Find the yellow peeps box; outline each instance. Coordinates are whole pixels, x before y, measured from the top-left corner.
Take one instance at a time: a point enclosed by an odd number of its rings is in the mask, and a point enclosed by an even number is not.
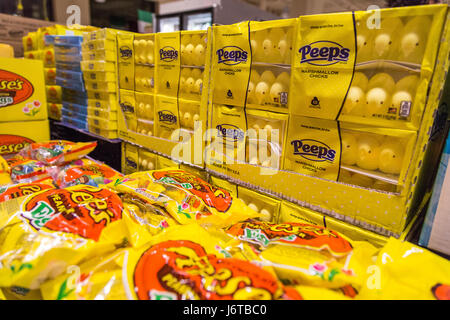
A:
[[[47,101],[46,96],[43,65],[42,61],[24,59],[4,58],[0,58],[0,63],[1,67],[0,74],[0,108],[2,117],[0,121],[17,121],[40,120],[47,119]]]

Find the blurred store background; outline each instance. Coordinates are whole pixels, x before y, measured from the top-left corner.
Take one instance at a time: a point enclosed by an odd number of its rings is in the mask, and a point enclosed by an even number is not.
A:
[[[229,24],[244,20],[269,20],[273,19],[297,17],[301,15],[354,10],[365,10],[371,5],[382,7],[423,4],[427,3],[446,2],[448,1],[418,0],[407,1],[395,0],[272,0],[128,0],[1,0],[0,5],[0,13],[16,15],[64,24],[73,20],[74,15],[79,14],[80,24],[107,27],[144,33],[165,31],[186,30],[204,30],[212,24]]]

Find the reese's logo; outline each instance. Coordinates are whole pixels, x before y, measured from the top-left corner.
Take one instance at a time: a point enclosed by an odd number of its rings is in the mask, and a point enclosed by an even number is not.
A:
[[[21,102],[25,101],[33,95],[34,89],[32,85],[28,80],[21,76],[17,74],[4,70],[0,70],[0,107],[5,107],[21,103]]]

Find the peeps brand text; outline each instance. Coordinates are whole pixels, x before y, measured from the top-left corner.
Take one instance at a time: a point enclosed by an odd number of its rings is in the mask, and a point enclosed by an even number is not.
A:
[[[236,46],[226,46],[221,49],[217,50],[218,63],[222,63],[226,65],[234,65],[238,64],[242,62],[246,62],[248,57],[248,52]]]
[[[308,160],[319,162],[328,161],[333,162],[335,158],[336,154],[336,150],[331,149],[329,146],[322,142],[316,140],[310,139],[305,139],[301,140],[295,140],[291,141],[291,145],[293,146],[294,150],[293,155],[299,155],[304,158]]]
[[[222,125],[217,125],[216,127],[218,131],[218,135],[219,137],[223,137],[228,140],[235,141],[243,140],[245,136],[244,132],[237,127],[233,125],[229,124],[220,124]]]
[[[170,62],[176,60],[178,57],[178,52],[175,48],[167,46],[162,48],[161,48],[159,52],[160,54],[160,59],[161,61]]]
[[[123,59],[127,59],[132,57],[132,49],[126,46],[121,46],[119,50],[120,50],[120,57]]]
[[[173,123],[174,125],[177,121],[177,116],[175,116],[172,112],[165,110],[163,110],[158,112],[158,117],[159,121],[169,123]]]
[[[300,63],[307,63],[312,65],[321,66],[326,66],[342,62],[348,61],[350,50],[349,48],[345,48],[339,44],[335,42],[329,41],[317,41],[310,44],[303,46],[299,50],[301,57]]]

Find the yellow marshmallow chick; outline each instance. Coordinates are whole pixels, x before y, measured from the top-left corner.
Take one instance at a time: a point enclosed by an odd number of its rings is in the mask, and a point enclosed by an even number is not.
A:
[[[410,109],[412,105],[412,97],[410,93],[406,91],[398,91],[393,94],[391,101],[391,108],[396,111],[394,112],[399,115],[399,111],[402,110],[404,114],[405,111],[401,109],[408,108],[407,113],[402,115],[407,116],[408,116],[410,112]]]
[[[365,95],[363,91],[360,87],[355,86],[351,86],[349,90],[344,104],[343,111],[344,114],[349,114],[361,116],[365,115],[365,108],[364,103],[365,99]]]
[[[203,79],[203,74],[201,70],[197,68],[193,68],[191,71],[190,76],[194,78],[195,79]]]
[[[205,49],[203,45],[204,44],[198,43],[200,44],[197,44],[194,50],[194,64],[198,66],[200,66],[204,64],[205,60]]]
[[[271,40],[273,48],[272,53],[272,63],[282,63],[283,61],[283,56],[281,55],[281,51],[278,47],[279,44],[281,40],[285,37],[285,33],[283,29],[284,28],[274,28],[269,31],[269,39]]]
[[[398,141],[393,140],[388,138],[380,147],[379,164],[379,169],[383,172],[393,174],[399,174],[401,171],[404,155],[404,149],[401,143]]]
[[[193,91],[194,87],[194,85],[195,81],[193,77],[188,77],[185,82],[185,90],[187,93],[191,93]]]
[[[358,139],[358,151],[357,166],[363,169],[370,170],[377,170],[378,168],[380,149],[380,145],[379,141],[375,138],[371,136],[367,135],[361,135]]]
[[[256,39],[251,39],[250,41],[252,56],[253,61],[260,61],[261,55],[261,51],[260,53],[261,48],[258,43]]]
[[[279,82],[284,84],[287,87],[289,87],[290,81],[290,74],[286,72],[282,72],[276,77],[275,82]]]
[[[408,75],[398,80],[395,86],[395,90],[396,92],[400,91],[404,91],[408,92],[413,97],[415,93],[419,82],[419,77],[416,75]]]
[[[366,115],[371,116],[381,114],[386,114],[388,110],[389,102],[390,104],[389,95],[384,88],[373,88],[368,91],[366,95]]]
[[[260,81],[257,85],[255,89],[255,96],[258,104],[262,105],[266,102],[268,101],[269,93],[269,87],[268,83],[264,81]]]
[[[395,82],[393,78],[387,73],[383,72],[380,72],[371,77],[369,81],[367,86],[367,90],[369,90],[375,88],[383,88],[386,92],[391,93],[392,93],[395,88]]]
[[[192,116],[189,112],[185,112],[183,116],[183,123],[186,128],[191,128],[191,124]]]
[[[357,63],[367,61],[373,60],[373,38],[374,34],[373,30],[369,30],[367,26],[367,19],[356,20],[356,29],[357,37],[356,35],[357,49],[357,54],[356,61]]]
[[[186,65],[193,65],[194,56],[194,52],[195,48],[193,44],[191,43],[189,43],[185,48],[185,61]]]
[[[193,90],[195,93],[200,94],[202,93],[202,90],[203,82],[201,78],[200,78],[196,80],[194,84]]]
[[[398,42],[398,33],[403,27],[402,23],[400,18],[387,18],[381,20],[380,27],[377,31],[374,41],[374,49],[375,55],[377,59],[386,59],[392,57],[395,52],[397,48]]]
[[[285,86],[282,82],[274,82],[271,87],[270,90],[270,98],[272,103],[280,104],[281,102],[281,93],[286,92],[287,92],[287,90]]]
[[[262,60],[264,62],[273,63],[274,59],[274,48],[272,40],[268,37],[262,41],[262,49],[263,53]]]
[[[147,56],[148,44],[146,40],[142,39],[138,41],[139,43],[139,62],[143,64],[146,64],[147,62]]]
[[[400,60],[405,61],[421,64],[427,41],[427,36],[431,23],[430,17],[424,16],[416,16],[408,21],[405,26],[401,39],[400,46],[400,53],[401,51]]]
[[[254,82],[250,81],[249,82],[247,92],[247,103],[252,104],[256,103],[255,89],[255,85]]]
[[[261,74],[260,81],[264,81],[265,82],[270,86],[274,83],[276,78],[275,77],[272,71],[268,70],[266,70]]]
[[[364,73],[360,72],[355,72],[353,76],[352,82],[352,86],[355,86],[361,88],[362,91],[365,92],[367,91],[369,81],[367,77]]]
[[[250,77],[250,81],[254,83],[256,86],[257,82],[258,84],[260,80],[260,75],[256,70],[252,68],[251,70]]]
[[[356,138],[355,135],[354,135],[350,133],[342,132],[341,136],[342,152],[341,159],[341,163],[345,165],[355,165],[358,157],[358,143]]]

